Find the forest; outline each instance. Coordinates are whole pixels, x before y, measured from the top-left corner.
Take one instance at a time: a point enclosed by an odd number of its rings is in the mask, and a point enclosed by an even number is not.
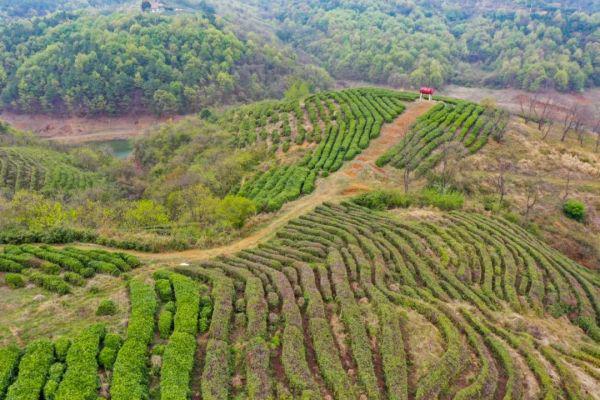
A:
[[[450,83],[472,86],[511,87],[534,91],[546,88],[554,88],[560,91],[577,91],[600,84],[600,15],[594,2],[571,7],[567,3],[562,7],[543,2],[530,2],[535,8],[530,9],[517,2],[505,2],[494,8],[486,8],[486,2],[480,1],[463,2],[443,1],[341,1],[329,2],[313,1],[301,2],[281,0],[271,1],[237,1],[257,8],[260,15],[272,20],[278,36],[283,41],[316,57],[335,78],[366,81],[406,87],[426,84],[437,87]]]
[[[201,11],[190,14],[111,13],[91,17],[73,10],[78,7],[74,4],[57,5],[58,13],[33,18],[26,12],[13,12],[13,5],[0,5],[1,11],[26,18],[8,18],[0,29],[0,98],[2,107],[19,112],[70,115],[113,115],[136,111],[165,115],[196,112],[210,105],[280,96],[290,79],[300,77],[323,87],[331,83],[329,75],[338,80],[362,81],[408,88],[423,85],[439,87],[449,84],[523,89],[529,91],[553,89],[563,92],[577,92],[600,85],[600,15],[592,3],[579,8],[569,6],[557,7],[541,2],[528,9],[524,5],[487,9],[484,2],[473,1],[469,9],[452,2],[373,1],[310,2],[278,1],[269,2],[236,0],[232,2],[174,2],[169,6]],[[45,15],[52,10],[39,3],[33,14]],[[264,25],[250,24],[256,18],[264,19]],[[297,57],[296,50],[312,57]],[[138,7],[133,2],[126,7]]]
[[[328,82],[327,74],[315,67],[300,70],[293,55],[256,40],[241,40],[203,14],[170,16],[135,14],[118,14],[87,16],[80,13],[61,12],[47,17],[12,21],[0,28],[0,85],[2,102],[5,107],[25,113],[42,113],[92,116],[102,114],[113,115],[136,111],[167,115],[195,112],[215,104],[274,96],[281,93],[289,76],[301,76],[322,84]]]
[[[74,0],[0,1],[0,400],[600,400],[600,4],[592,0],[170,0],[158,1]]]

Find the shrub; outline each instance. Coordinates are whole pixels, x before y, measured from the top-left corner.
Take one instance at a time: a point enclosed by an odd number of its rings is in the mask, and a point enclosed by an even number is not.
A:
[[[381,210],[395,208],[405,208],[410,206],[413,201],[410,195],[407,195],[395,190],[376,190],[359,195],[353,198],[352,202],[361,206],[376,210]]]
[[[19,288],[21,288],[25,286],[25,281],[22,275],[21,274],[13,273],[7,273],[5,276],[5,282],[9,287],[14,289]]]
[[[170,281],[167,279],[157,279],[155,285],[156,291],[160,300],[164,302],[168,302],[173,299],[173,293]]]
[[[102,300],[97,309],[96,314],[98,316],[105,316],[114,315],[118,312],[117,305],[111,300]]]
[[[18,367],[19,372],[16,380],[9,388],[7,394],[7,399],[14,400],[39,400],[49,370],[54,360],[54,351],[52,343],[46,339],[41,339],[32,342],[28,345]]]
[[[106,335],[104,339],[104,346],[100,353],[98,358],[101,366],[106,370],[111,370],[113,367],[119,350],[122,344],[122,340],[120,336],[116,334],[112,333]]]
[[[119,351],[113,369],[113,378],[111,388],[111,399],[116,400],[141,400],[147,398],[148,392],[146,383],[147,379],[147,365],[148,345],[153,338],[154,330],[154,315],[156,311],[157,303],[154,288],[137,279],[132,279],[129,283],[131,309],[126,341]]]
[[[172,328],[173,322],[173,316],[172,312],[165,309],[163,309],[159,315],[158,324],[158,328],[161,339],[166,339],[170,336]]]
[[[0,399],[3,399],[6,392],[10,384],[16,375],[20,354],[21,353],[19,348],[13,345],[4,348],[0,348]]]
[[[161,373],[161,400],[177,400],[188,399],[191,393],[189,385],[192,371],[194,364],[194,359],[196,348],[196,341],[194,336],[188,333],[175,331],[171,337],[164,351]]]
[[[56,357],[59,361],[64,362],[66,359],[67,354],[69,349],[71,345],[71,341],[69,338],[65,337],[61,337],[57,339],[56,339],[54,344]]]
[[[90,399],[95,399],[97,395],[99,387],[99,382],[97,374],[98,368],[97,356],[99,351],[100,344],[105,334],[105,327],[101,323],[90,327],[74,339],[67,355],[66,363],[68,367],[56,393],[56,400]]]
[[[582,202],[572,199],[568,199],[563,205],[563,212],[567,217],[579,222],[583,222],[585,218],[586,212],[585,206]]]

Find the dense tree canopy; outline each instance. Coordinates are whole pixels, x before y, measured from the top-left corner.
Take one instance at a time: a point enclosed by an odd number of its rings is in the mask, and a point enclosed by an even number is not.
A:
[[[0,0],[0,18],[4,15],[8,17],[24,17],[41,16],[59,10],[65,10],[86,7],[97,7],[112,6],[122,4],[123,0],[17,0]]]
[[[594,2],[561,2],[561,8],[550,2],[501,1],[492,8],[483,1],[473,0],[466,2],[432,0],[416,2],[408,0],[383,1],[349,0],[322,1],[268,0],[239,0],[260,9],[260,14],[275,21],[279,38],[315,56],[336,78],[368,81],[405,86],[415,86],[426,84],[437,86],[448,83],[520,88],[533,91],[546,87],[553,87],[561,91],[579,91],[588,86],[600,85],[600,15]]]
[[[0,29],[0,87],[4,106],[23,112],[54,112],[85,115],[102,114],[117,114],[138,109],[149,110],[161,115],[196,111],[207,105],[230,99],[250,99],[281,93],[285,86],[286,77],[294,71],[295,65],[291,57],[251,39],[243,41],[201,14],[185,15],[115,14],[106,16],[59,13],[45,18],[13,21]],[[320,79],[323,74],[317,71],[317,75]]]

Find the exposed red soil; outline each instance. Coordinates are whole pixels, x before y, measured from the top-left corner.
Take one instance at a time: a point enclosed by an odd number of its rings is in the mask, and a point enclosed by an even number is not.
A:
[[[20,130],[29,131],[42,138],[65,143],[80,143],[121,139],[126,139],[142,135],[150,128],[160,123],[183,118],[179,116],[173,117],[158,117],[150,115],[136,115],[117,117],[96,117],[92,118],[74,117],[55,117],[39,115],[18,114],[4,111],[0,115],[0,120],[5,121]]]

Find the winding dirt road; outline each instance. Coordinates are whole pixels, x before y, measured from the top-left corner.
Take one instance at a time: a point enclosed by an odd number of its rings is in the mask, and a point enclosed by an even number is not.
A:
[[[407,104],[406,110],[392,123],[384,125],[379,137],[371,141],[370,146],[353,160],[344,164],[340,170],[328,176],[317,181],[316,189],[313,193],[288,203],[276,214],[274,218],[248,236],[230,244],[209,249],[193,249],[177,252],[169,252],[152,254],[127,251],[135,254],[147,263],[156,263],[173,264],[197,262],[223,255],[232,254],[247,248],[253,247],[270,238],[289,221],[309,212],[317,206],[327,201],[336,202],[372,188],[386,173],[385,169],[379,168],[375,165],[375,161],[388,149],[399,141],[405,134],[418,117],[434,106],[435,102],[416,102]],[[91,247],[99,247],[94,245],[87,245]]]

